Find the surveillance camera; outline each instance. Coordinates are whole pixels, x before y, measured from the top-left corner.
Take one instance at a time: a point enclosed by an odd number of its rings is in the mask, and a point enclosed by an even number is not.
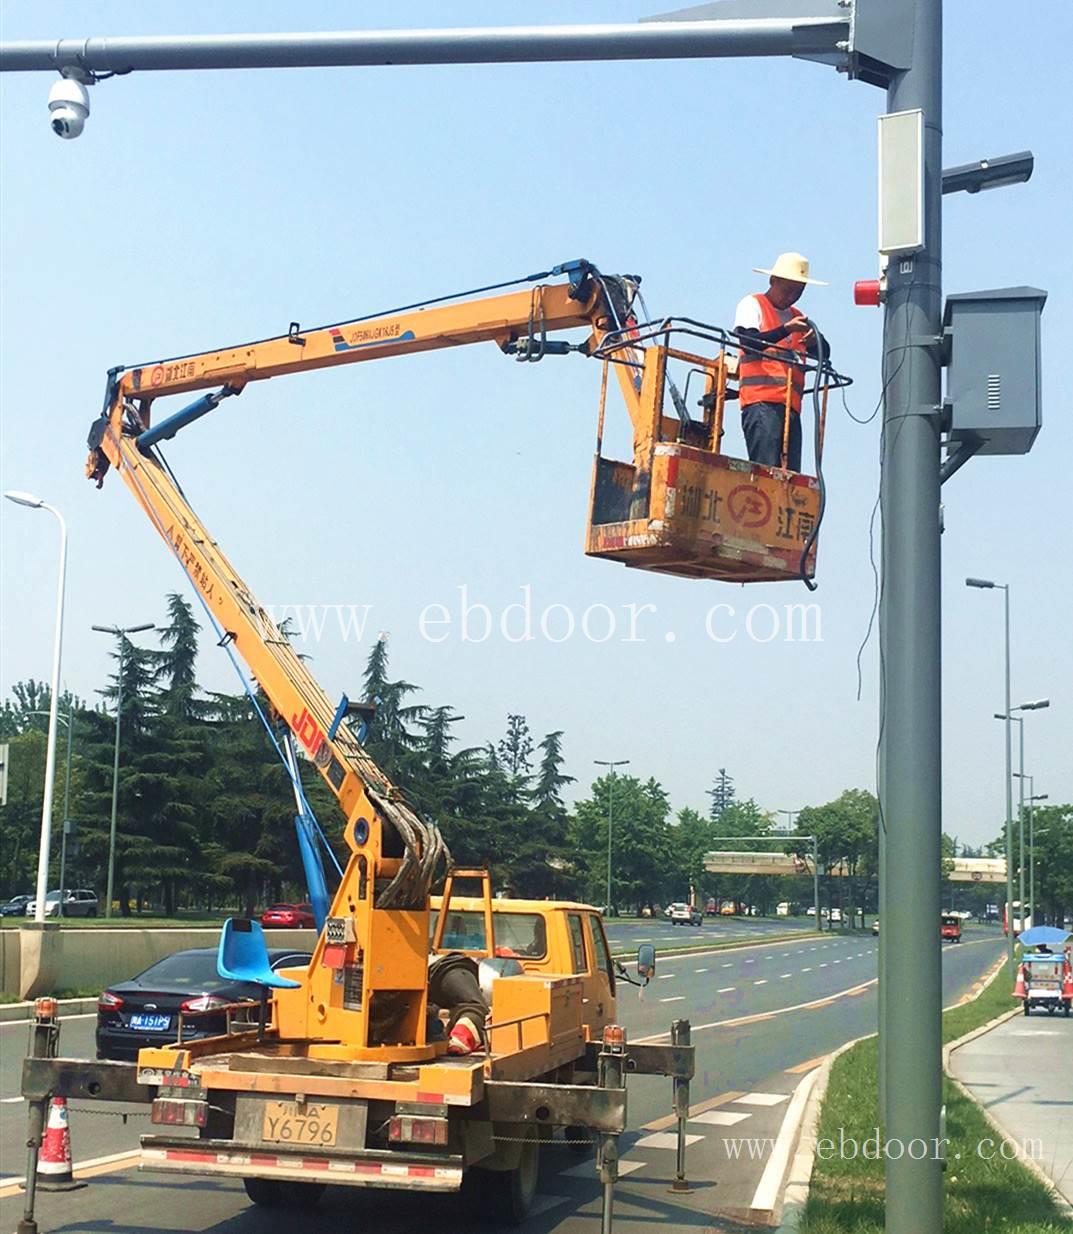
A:
[[[73,139],[81,134],[90,111],[90,103],[88,91],[85,85],[72,78],[65,77],[54,83],[49,92],[48,103],[51,127],[58,136],[65,139]]]

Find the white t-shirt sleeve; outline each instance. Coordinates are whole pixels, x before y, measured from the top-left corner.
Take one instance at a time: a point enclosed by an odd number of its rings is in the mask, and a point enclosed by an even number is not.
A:
[[[739,302],[735,312],[734,329],[761,329],[762,321],[760,306],[755,296],[749,294]]]

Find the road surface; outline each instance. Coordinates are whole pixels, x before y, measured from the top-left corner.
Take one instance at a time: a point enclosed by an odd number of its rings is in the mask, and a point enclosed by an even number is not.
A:
[[[839,934],[659,959],[657,975],[642,997],[631,987],[620,988],[620,1017],[633,1041],[666,1033],[671,1018],[689,1018],[697,1051],[697,1072],[691,1090],[689,1173],[692,1189],[684,1195],[667,1190],[674,1171],[669,1081],[637,1079],[629,1087],[630,1132],[621,1140],[622,1178],[616,1193],[616,1233],[755,1230],[758,1216],[752,1209],[793,1091],[825,1053],[876,1028],[876,940],[867,934]],[[294,1234],[295,1214],[253,1208],[238,1182],[140,1175],[124,1163],[104,1162],[85,1190],[41,1196],[38,1211],[42,1232],[101,1234]],[[303,1234],[339,1234],[340,1226],[383,1234],[425,1234],[434,1206],[436,1229],[468,1229],[476,1223],[462,1199],[338,1189],[301,1218]],[[580,1159],[554,1145],[544,1155],[537,1211],[526,1228],[533,1234],[589,1234],[598,1225],[599,1193],[591,1157]],[[76,1104],[70,1117],[75,1165],[134,1149],[149,1120]],[[4,1147],[2,1171],[9,1178],[21,1170],[24,1106],[17,1101],[19,1059],[26,1026],[0,1027],[0,1135]],[[964,943],[944,948],[944,999],[948,1005],[968,993],[1002,953],[1003,941],[994,930],[969,930]],[[64,1055],[92,1052],[93,1016],[66,1022],[61,1043]],[[0,1186],[0,1228],[13,1229],[22,1207],[12,1188]],[[495,1225],[482,1223],[477,1228],[495,1234]]]

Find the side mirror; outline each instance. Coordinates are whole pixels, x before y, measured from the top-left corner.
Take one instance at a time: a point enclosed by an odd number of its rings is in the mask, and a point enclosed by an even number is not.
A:
[[[643,943],[638,947],[637,966],[638,976],[645,985],[655,973],[656,965],[656,955],[654,946],[649,943]]]

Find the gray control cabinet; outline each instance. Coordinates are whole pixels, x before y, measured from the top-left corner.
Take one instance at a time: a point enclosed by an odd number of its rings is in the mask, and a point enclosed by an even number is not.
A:
[[[1041,427],[1041,387],[1040,318],[1048,293],[1036,288],[1026,286],[948,295],[944,315],[944,343],[947,367],[946,403],[950,411],[949,444],[979,444],[979,454],[1006,455],[1028,453]]]

